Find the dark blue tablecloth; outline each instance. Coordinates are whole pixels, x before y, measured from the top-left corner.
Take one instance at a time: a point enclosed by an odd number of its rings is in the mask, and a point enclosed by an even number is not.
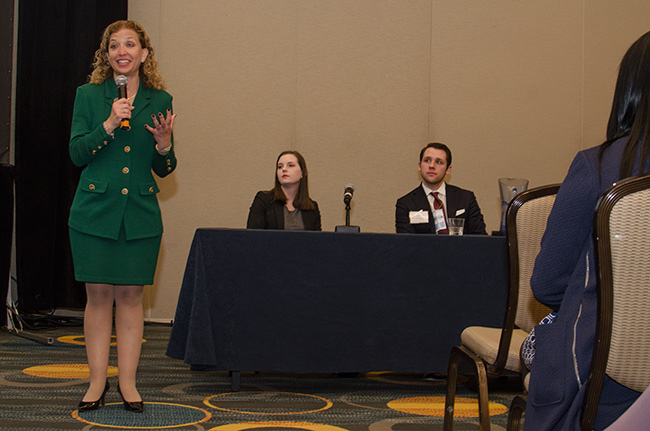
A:
[[[507,290],[508,270],[506,237],[468,236],[459,237],[427,235],[270,231],[224,229],[197,229],[188,260],[166,355],[197,367],[239,371],[336,372],[396,371],[409,372],[445,372],[451,346],[459,343],[461,330],[470,325],[502,326]]]

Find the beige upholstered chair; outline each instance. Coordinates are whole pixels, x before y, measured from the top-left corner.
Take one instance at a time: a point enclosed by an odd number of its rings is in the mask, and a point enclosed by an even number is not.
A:
[[[506,213],[506,229],[508,241],[510,271],[509,290],[503,326],[498,328],[480,327],[468,327],[461,333],[461,344],[452,348],[449,361],[445,412],[443,430],[449,431],[453,429],[454,404],[457,380],[458,363],[461,358],[472,362],[477,377],[480,431],[490,431],[490,420],[488,404],[488,376],[498,376],[505,370],[521,373],[520,348],[522,343],[532,329],[550,310],[535,300],[530,287],[530,281],[535,259],[539,251],[541,239],[546,227],[546,223],[560,185],[554,184],[533,189],[520,193],[511,202]]]
[[[650,174],[623,180],[615,185],[602,195],[597,207],[594,222],[599,309],[596,340],[582,414],[582,430],[592,430],[605,374],[622,385],[642,393],[650,384],[650,367],[647,362],[650,357],[650,331],[648,327],[650,312]],[[650,426],[646,422],[640,430]]]

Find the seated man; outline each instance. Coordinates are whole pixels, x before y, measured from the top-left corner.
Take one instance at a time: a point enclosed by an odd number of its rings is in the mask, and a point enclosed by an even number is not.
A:
[[[464,218],[464,234],[487,234],[483,216],[473,192],[451,185],[445,184],[444,177],[451,172],[451,164],[452,158],[450,149],[446,145],[439,143],[430,143],[421,150],[418,167],[422,180],[421,185],[396,201],[396,233],[448,234],[447,221],[448,217]]]

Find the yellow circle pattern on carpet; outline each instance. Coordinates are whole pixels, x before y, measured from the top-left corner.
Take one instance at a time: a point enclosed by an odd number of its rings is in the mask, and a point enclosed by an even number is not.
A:
[[[326,410],[332,407],[333,403],[326,399],[315,395],[307,394],[283,392],[249,391],[242,391],[244,392],[227,393],[219,394],[206,398],[203,403],[208,406],[219,410],[247,414],[282,415],[307,414]],[[224,399],[230,397],[248,397],[252,394],[265,398],[264,397],[272,398],[276,396],[287,395],[290,397],[302,398],[306,398],[312,401],[316,400],[321,401],[324,405],[323,407],[296,411],[282,411],[278,412],[258,411],[247,411],[228,408],[219,406],[218,403]],[[266,400],[262,403],[267,404]],[[249,400],[249,405],[251,405]]]
[[[268,422],[249,422],[224,425],[209,429],[212,431],[236,431],[261,428],[286,428],[301,429],[313,431],[346,431],[346,429],[329,425],[305,422],[279,421],[270,421]]]
[[[89,378],[89,369],[87,364],[53,364],[47,365],[35,366],[23,369],[22,372],[27,375],[44,378],[71,379],[85,379]],[[118,374],[118,368],[110,365],[108,368],[108,377],[117,376]]]
[[[57,338],[57,341],[66,344],[81,345],[85,345],[85,339],[84,335],[70,335],[68,336],[62,336]],[[110,346],[116,346],[116,335],[111,336],[111,340]],[[145,343],[147,339],[143,339],[142,342]]]
[[[394,410],[406,413],[425,416],[444,417],[445,407],[445,397],[413,397],[394,400],[386,405]],[[456,401],[454,405],[454,417],[463,417],[467,418],[474,417],[479,417],[478,400],[469,398],[456,397]],[[502,404],[494,402],[489,402],[489,409],[490,415],[499,415],[508,411],[508,408]]]

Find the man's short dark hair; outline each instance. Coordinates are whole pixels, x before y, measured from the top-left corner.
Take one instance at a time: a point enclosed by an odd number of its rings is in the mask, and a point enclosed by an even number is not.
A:
[[[435,143],[430,143],[421,150],[420,155],[420,162],[422,162],[425,151],[429,148],[433,148],[435,149],[442,150],[446,153],[447,159],[447,166],[451,166],[452,159],[452,155],[450,149],[444,144],[437,142],[433,142]]]

